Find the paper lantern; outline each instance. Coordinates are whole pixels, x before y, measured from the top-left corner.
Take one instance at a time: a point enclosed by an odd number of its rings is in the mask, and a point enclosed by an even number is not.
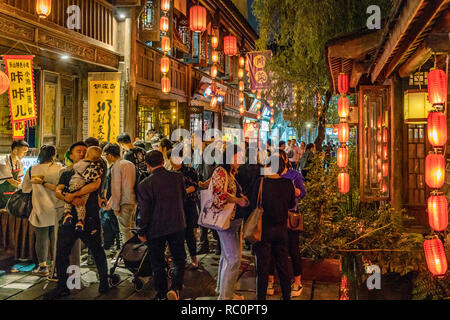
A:
[[[239,56],[239,64],[240,68],[244,68],[245,64],[245,59],[242,55],[240,58]]]
[[[163,15],[160,19],[160,31],[164,33],[167,33],[169,30],[169,18],[164,16]]]
[[[445,174],[445,159],[443,155],[439,154],[432,153],[427,155],[425,163],[425,181],[429,188],[435,189],[439,189],[443,186],[444,182]]]
[[[338,126],[338,137],[341,144],[345,144],[349,139],[349,127],[348,123],[344,122],[340,122]]]
[[[339,98],[338,105],[338,114],[340,118],[345,118],[349,116],[349,100],[346,96],[342,96]]]
[[[165,12],[168,12],[170,9],[170,0],[161,0],[161,10]]]
[[[382,162],[381,158],[377,158],[377,168],[380,172],[382,169]]]
[[[170,66],[170,60],[167,56],[163,56],[161,59],[161,73],[165,74],[169,72]]]
[[[211,54],[211,60],[213,63],[217,63],[219,60],[219,56],[217,51],[212,51]]]
[[[245,96],[243,92],[240,92],[239,95],[239,101],[242,103],[244,100]]]
[[[428,210],[429,224],[433,230],[438,231],[443,231],[447,229],[448,223],[448,203],[446,197],[443,195],[431,195],[428,199]]]
[[[338,77],[338,90],[341,95],[343,95],[347,93],[349,88],[349,79],[348,74],[342,73],[340,73]]]
[[[447,271],[447,261],[444,249],[442,242],[439,239],[435,238],[433,239],[425,240],[424,245],[424,250],[429,271],[435,276],[439,278],[444,277]]]
[[[211,67],[210,74],[212,78],[216,78],[218,73],[218,70],[216,66],[214,65],[212,66]]]
[[[260,110],[261,108],[261,103],[259,100],[256,104],[257,110]]]
[[[261,113],[258,109],[257,114],[257,119],[259,120],[261,117]]]
[[[274,124],[275,120],[274,122],[274,118],[273,115],[270,119],[270,123],[273,124]]]
[[[382,164],[382,173],[383,177],[388,177],[389,175],[389,164],[385,162],[385,163]]]
[[[337,151],[337,166],[341,168],[343,168],[347,166],[348,164],[348,149],[344,147],[339,147]]]
[[[50,15],[51,11],[52,1],[50,0],[37,0],[36,3],[36,12],[39,18],[46,18]]]
[[[207,28],[207,12],[205,8],[201,6],[197,5],[190,7],[190,30],[194,32],[204,32]]]
[[[239,81],[239,89],[242,93],[245,89],[245,85],[243,81]]]
[[[427,123],[428,140],[433,147],[441,147],[445,145],[447,141],[447,119],[444,113],[439,111],[437,112],[431,112],[428,114]]]
[[[339,173],[338,178],[338,188],[341,193],[345,194],[349,192],[350,186],[349,174],[347,173]]]
[[[219,40],[217,36],[212,36],[211,39],[211,46],[213,49],[217,49],[219,42]]]
[[[7,91],[9,88],[9,80],[8,76],[4,72],[0,70],[0,95]]]
[[[256,98],[259,100],[261,100],[261,91],[258,90],[256,93]]]
[[[384,161],[388,160],[388,146],[383,146],[383,151],[382,156],[383,160],[386,160]]]
[[[238,72],[238,78],[241,79],[244,77],[244,70],[243,69],[239,69]]]
[[[377,142],[380,143],[382,142],[382,133],[380,128],[378,131],[377,129]]]
[[[171,48],[170,38],[166,36],[162,36],[164,37],[161,37],[161,48],[164,53],[167,53]]]
[[[170,79],[167,77],[162,77],[161,80],[161,84],[162,92],[166,94],[170,92],[171,88],[171,86]]]
[[[382,139],[383,143],[388,143],[388,129],[384,128],[382,132]]]
[[[436,105],[443,105],[446,103],[448,91],[447,93],[447,80],[445,72],[442,70],[432,68],[428,75],[428,98],[431,104]]]
[[[245,113],[245,109],[243,105],[240,105],[240,106],[239,110],[241,115],[243,115]]]
[[[381,158],[382,154],[382,146],[380,143],[377,147],[377,156]]]
[[[217,105],[218,100],[217,96],[212,96],[211,99],[210,103],[210,107],[215,108]]]
[[[231,56],[239,54],[238,53],[238,49],[236,36],[229,35],[224,37],[224,51],[225,55]]]

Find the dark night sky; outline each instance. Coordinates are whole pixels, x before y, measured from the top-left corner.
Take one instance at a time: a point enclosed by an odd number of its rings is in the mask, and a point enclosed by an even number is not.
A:
[[[252,12],[252,4],[254,0],[247,0],[248,10],[248,19],[250,24],[253,28],[254,30],[258,32],[257,21]]]

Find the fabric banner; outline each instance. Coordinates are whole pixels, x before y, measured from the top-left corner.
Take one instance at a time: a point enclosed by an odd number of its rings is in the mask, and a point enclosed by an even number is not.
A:
[[[247,54],[248,67],[249,71],[250,85],[251,90],[261,90],[268,89],[269,83],[269,76],[266,70],[267,61],[271,58],[272,54],[270,50],[259,52],[251,52]]]
[[[13,140],[24,140],[25,136],[25,126],[23,122],[16,122],[12,124]]]
[[[96,138],[101,141],[115,142],[120,130],[120,80],[89,80],[89,131],[88,135]]]
[[[10,85],[8,92],[11,117],[11,121],[13,125],[18,122],[22,123],[26,127],[36,126],[37,122],[37,116],[33,68],[33,56],[10,56],[4,55],[3,58],[6,68],[6,73],[9,77]]]

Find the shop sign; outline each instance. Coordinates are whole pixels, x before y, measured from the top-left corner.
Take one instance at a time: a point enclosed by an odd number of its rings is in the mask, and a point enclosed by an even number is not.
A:
[[[16,122],[12,124],[13,140],[24,140],[25,138],[25,127],[24,122]]]
[[[259,52],[251,52],[247,54],[249,71],[250,79],[250,84],[251,90],[261,90],[268,89],[269,81],[269,76],[266,70],[266,66],[268,61],[271,57],[272,53],[270,50]]]

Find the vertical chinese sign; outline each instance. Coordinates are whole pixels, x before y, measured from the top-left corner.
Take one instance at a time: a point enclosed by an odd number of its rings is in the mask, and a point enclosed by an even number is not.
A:
[[[37,115],[33,70],[33,56],[9,56],[5,55],[3,58],[6,68],[6,73],[9,77],[10,85],[8,93],[11,119],[13,130],[13,140],[24,139],[26,127],[36,126],[37,122]]]
[[[120,130],[120,79],[116,80],[95,80],[91,79],[89,83],[89,135],[96,138],[101,141],[115,142]]]
[[[269,83],[269,77],[268,73],[266,69],[266,65],[273,53],[269,50],[259,52],[251,52],[247,54],[249,71],[250,85],[251,90],[263,90],[268,89]]]

